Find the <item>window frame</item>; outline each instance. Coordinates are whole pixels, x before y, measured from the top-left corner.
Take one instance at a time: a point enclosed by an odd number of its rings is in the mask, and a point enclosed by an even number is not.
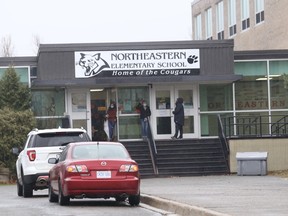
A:
[[[265,19],[264,10],[265,12],[264,7],[264,0],[255,0],[255,24],[257,25],[263,23]]]
[[[236,17],[236,0],[229,0],[228,5],[229,22],[229,35],[230,37],[234,36],[237,32]]]
[[[205,22],[206,32],[205,30],[206,35],[206,39],[208,40],[212,40],[213,38],[212,33],[213,35],[212,31],[213,33],[212,28],[212,8],[210,7],[209,9],[208,7],[205,11]]]
[[[217,3],[216,8],[216,23],[217,27],[216,25],[217,31],[217,39],[219,40],[223,40],[224,38],[224,10],[223,1],[221,1]]]
[[[201,13],[197,15],[196,15],[194,19],[194,26],[195,24],[194,33],[195,31],[194,35],[194,39],[197,40],[201,40],[202,38],[202,28],[201,17]]]
[[[249,11],[250,13],[249,8],[249,0],[241,0],[241,16],[242,30],[246,30],[246,29],[250,28],[250,18]]]

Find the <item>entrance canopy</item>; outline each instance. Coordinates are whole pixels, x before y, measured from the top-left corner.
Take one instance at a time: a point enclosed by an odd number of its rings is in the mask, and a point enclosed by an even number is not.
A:
[[[232,82],[242,78],[234,73],[234,63],[233,40],[209,41],[185,41],[163,42],[116,43],[78,44],[54,44],[40,45],[38,56],[37,78],[32,82],[32,87],[56,87],[75,86],[79,87],[84,86],[110,86],[130,84],[184,83],[222,82]]]

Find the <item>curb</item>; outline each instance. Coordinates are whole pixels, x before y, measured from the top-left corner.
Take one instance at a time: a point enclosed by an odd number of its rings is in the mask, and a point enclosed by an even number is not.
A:
[[[150,206],[167,211],[176,213],[176,214],[184,216],[229,216],[231,215],[221,213],[211,210],[200,207],[190,205],[177,202],[170,200],[165,199],[158,197],[152,196],[145,194],[141,194],[141,202]]]

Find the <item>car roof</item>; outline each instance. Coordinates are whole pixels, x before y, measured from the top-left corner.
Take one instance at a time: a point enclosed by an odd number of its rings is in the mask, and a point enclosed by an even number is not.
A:
[[[81,132],[86,133],[86,130],[82,128],[62,128],[58,127],[60,128],[43,129],[36,129],[38,128],[31,130],[33,131],[30,131],[28,135],[35,134],[53,133],[62,132]]]

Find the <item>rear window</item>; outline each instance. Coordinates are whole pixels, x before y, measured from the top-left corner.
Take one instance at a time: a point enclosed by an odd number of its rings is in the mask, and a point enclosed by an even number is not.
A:
[[[103,145],[99,145],[95,144],[96,145],[79,145],[75,146],[73,150],[72,157],[74,159],[129,159],[130,157],[126,150],[123,146],[119,145],[111,145],[107,144]]]
[[[31,147],[45,147],[60,146],[64,146],[72,142],[89,141],[88,135],[86,133],[80,132],[56,132],[54,133],[48,133],[38,134],[34,136]]]

